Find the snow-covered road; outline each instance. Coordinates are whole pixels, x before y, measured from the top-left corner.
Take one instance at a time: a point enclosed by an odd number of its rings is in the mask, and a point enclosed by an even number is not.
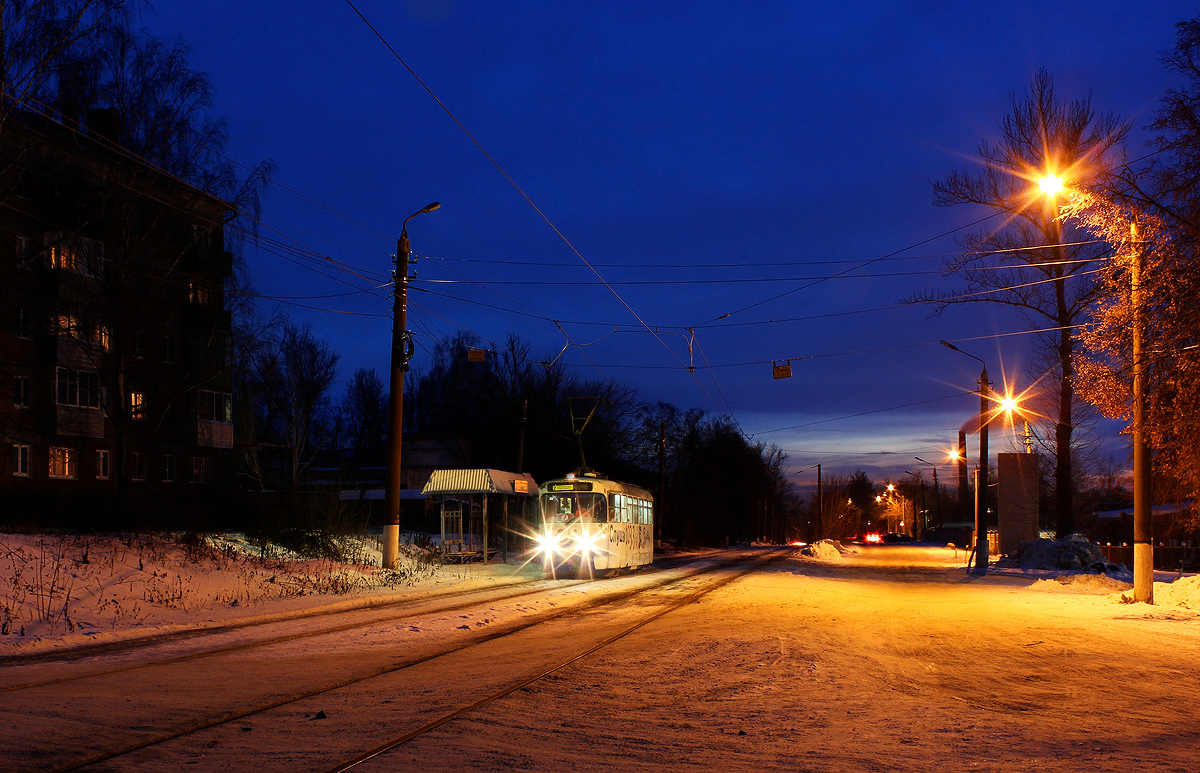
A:
[[[565,669],[360,766],[364,770],[480,771],[521,770],[554,771],[902,771],[931,769],[995,771],[1198,771],[1200,719],[1192,697],[1200,686],[1200,613],[1195,606],[1197,577],[1157,587],[1160,606],[1126,605],[1106,582],[1078,575],[1058,580],[1015,570],[968,578],[953,554],[941,548],[886,546],[825,561],[795,556],[748,576],[646,626]],[[106,762],[106,770],[326,770],[328,746],[371,746],[404,732],[387,719],[469,698],[565,653],[581,651],[639,613],[636,607],[592,613],[489,642],[466,657],[441,659],[378,682],[191,737],[172,752]],[[395,662],[459,629],[537,614],[556,601],[486,608],[461,620],[435,616],[399,630],[348,633],[338,643],[255,649],[230,660],[200,659],[171,675],[165,701],[157,674],[137,672],[102,683],[48,690],[39,704],[0,700],[0,734],[9,736],[7,769],[56,769],[73,754],[37,759],[20,756],[21,738],[65,738],[129,732],[133,707],[153,701],[167,722],[185,723],[197,707],[223,711],[293,689],[296,681],[335,679],[370,664]],[[609,587],[637,578],[601,582]]]

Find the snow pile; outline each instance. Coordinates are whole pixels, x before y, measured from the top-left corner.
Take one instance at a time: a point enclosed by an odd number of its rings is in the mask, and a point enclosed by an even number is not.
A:
[[[355,564],[317,558],[305,560],[277,547],[255,546],[240,535],[116,535],[0,534],[0,648],[24,644],[42,637],[98,634],[184,623],[223,616],[222,610],[244,613],[267,604],[315,596],[348,595],[412,585],[440,571],[428,549],[418,555],[414,546],[405,546],[398,570],[383,570],[373,558],[376,546],[366,543],[348,552]]]
[[[996,566],[1024,569],[1082,571],[1098,574],[1128,572],[1124,568],[1108,561],[1098,547],[1090,542],[1074,540],[1038,539],[1019,543],[1015,555],[1005,556],[997,561]]]
[[[826,539],[804,546],[801,550],[802,555],[823,560],[837,560],[841,558],[841,551],[840,546],[836,541]]]
[[[1127,591],[1132,588],[1132,575],[1129,576],[1129,581],[1104,574],[1068,574],[1051,578],[1039,580],[1033,584],[1032,588],[1037,589],[1063,585],[1069,586],[1074,590],[1105,594]]]
[[[1168,584],[1164,583],[1155,583],[1154,590],[1154,600],[1157,605],[1167,605],[1200,610],[1200,574],[1178,579]]]

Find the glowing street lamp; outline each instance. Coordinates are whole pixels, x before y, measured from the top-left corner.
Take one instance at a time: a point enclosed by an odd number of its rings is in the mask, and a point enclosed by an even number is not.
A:
[[[1145,432],[1146,412],[1146,387],[1148,376],[1145,353],[1145,302],[1143,295],[1144,258],[1141,241],[1141,227],[1136,216],[1130,226],[1131,247],[1130,262],[1131,303],[1133,318],[1131,327],[1132,383],[1132,427],[1134,498],[1134,601],[1153,604],[1153,526],[1151,506],[1151,469],[1150,452]],[[1039,180],[1039,187],[1052,198],[1063,189],[1060,179],[1055,187],[1056,177],[1048,175]]]
[[[1039,180],[1039,186],[1043,193],[1052,197],[1056,196],[1063,191],[1065,186],[1061,177],[1054,175],[1047,175]]]
[[[982,367],[980,378],[980,427],[979,431],[980,443],[980,458],[977,469],[977,479],[975,495],[975,551],[973,574],[986,575],[989,558],[989,548],[985,517],[986,510],[984,499],[988,484],[987,466],[988,452],[988,432],[990,385],[986,365],[983,360],[960,349],[943,339],[940,343],[950,349],[980,362]]]

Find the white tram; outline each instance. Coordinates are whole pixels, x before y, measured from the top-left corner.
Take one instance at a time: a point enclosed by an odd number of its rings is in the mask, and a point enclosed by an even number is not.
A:
[[[584,577],[619,568],[637,568],[653,561],[653,498],[649,492],[636,486],[607,479],[589,470],[581,470],[542,484],[538,490],[542,525],[536,540],[546,573],[555,577],[573,574]]]

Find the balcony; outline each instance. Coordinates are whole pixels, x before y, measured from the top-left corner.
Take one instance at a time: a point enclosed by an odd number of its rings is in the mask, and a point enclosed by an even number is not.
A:
[[[197,420],[196,433],[196,445],[202,447],[230,449],[233,447],[233,427],[231,423],[204,420]]]
[[[58,404],[56,408],[56,414],[55,433],[59,435],[81,437],[104,438],[104,413],[101,409]]]

